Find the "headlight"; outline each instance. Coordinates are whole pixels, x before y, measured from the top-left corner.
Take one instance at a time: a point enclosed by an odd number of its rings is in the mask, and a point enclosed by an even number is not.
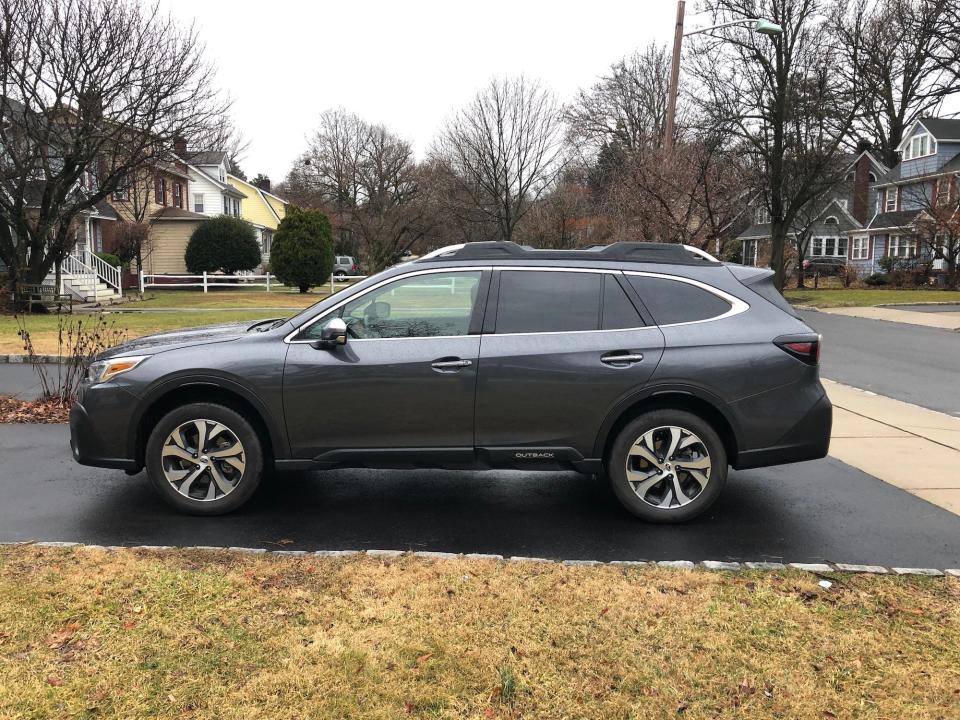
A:
[[[99,383],[104,382],[133,369],[149,357],[147,356],[137,356],[133,357],[120,357],[94,362],[88,367],[87,374],[87,380],[92,383]]]

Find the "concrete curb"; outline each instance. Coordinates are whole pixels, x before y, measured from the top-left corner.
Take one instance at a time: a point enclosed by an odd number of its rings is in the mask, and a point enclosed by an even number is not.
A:
[[[541,564],[557,564],[569,567],[589,567],[606,566],[626,568],[655,567],[683,570],[703,569],[728,572],[793,570],[816,574],[829,573],[864,574],[902,576],[953,577],[960,578],[960,567],[947,569],[894,567],[840,563],[794,563],[763,561],[749,561],[745,562],[704,560],[699,562],[688,560],[656,561],[628,560],[601,561],[582,559],[557,559],[477,553],[458,553],[435,551],[410,551],[391,549],[345,550],[275,550],[264,548],[212,546],[180,546],[156,545],[108,546],[59,541],[0,541],[0,546],[26,546],[33,545],[38,547],[105,551],[132,550],[155,552],[186,550],[209,552],[226,552],[249,555],[346,558],[362,555],[383,560],[391,560],[407,557],[442,561],[458,559]]]
[[[29,359],[27,355],[23,354],[0,354],[0,364],[29,364]],[[45,364],[67,364],[67,358],[56,355],[36,355],[37,362]]]

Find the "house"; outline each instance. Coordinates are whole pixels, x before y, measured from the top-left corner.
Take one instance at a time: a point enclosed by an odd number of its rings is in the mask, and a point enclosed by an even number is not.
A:
[[[907,261],[914,259],[921,261],[931,261],[932,249],[924,246],[916,235],[915,223],[924,212],[934,207],[946,205],[956,207],[958,200],[957,176],[960,172],[960,119],[920,118],[908,128],[898,149],[901,155],[901,162],[883,176],[875,187],[877,211],[860,237],[864,237],[868,255],[864,260],[872,273],[880,269],[876,262],[884,256]],[[943,261],[933,261],[934,270],[942,267]]]
[[[862,266],[866,272],[873,258],[867,250],[867,227],[878,211],[875,187],[891,171],[864,147],[858,155],[845,156],[846,171],[844,178],[822,202],[811,216],[796,220],[788,237],[794,238],[797,232],[807,231],[811,236],[806,255],[810,260],[827,260]],[[770,217],[766,207],[761,207],[756,212],[751,225],[737,237],[742,244],[741,263],[748,265],[768,265],[770,258]]]
[[[281,198],[269,192],[269,183],[266,189],[259,187],[228,173],[227,182],[244,194],[246,198],[241,207],[241,217],[252,224],[258,232],[258,241],[260,245],[264,266],[268,265],[273,236],[278,226],[285,216],[288,203]]]
[[[189,203],[185,209],[210,217],[223,214],[241,217],[242,211],[242,202],[247,196],[228,182],[227,177],[231,168],[226,151],[208,151],[188,153],[185,140],[178,140],[175,144],[175,153],[185,161],[189,175]]]

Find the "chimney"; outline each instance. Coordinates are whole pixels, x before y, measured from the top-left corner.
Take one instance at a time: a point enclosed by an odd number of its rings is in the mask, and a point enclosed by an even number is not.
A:
[[[182,158],[186,158],[187,148],[187,142],[185,138],[181,136],[174,136],[173,141],[173,147],[176,154]]]
[[[860,223],[865,225],[869,219],[869,196],[870,182],[869,177],[871,162],[866,152],[873,147],[867,140],[860,140],[857,145],[858,157],[854,171],[853,198],[852,214]]]

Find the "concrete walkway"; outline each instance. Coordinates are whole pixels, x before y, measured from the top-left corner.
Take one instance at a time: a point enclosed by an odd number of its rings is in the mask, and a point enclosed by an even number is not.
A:
[[[829,314],[910,324],[953,331],[960,331],[960,312],[925,312],[895,307],[879,307],[852,307],[822,308],[816,309],[820,312]]]
[[[823,383],[834,406],[834,419],[830,455],[869,474],[954,513],[960,515],[960,419],[924,408],[824,379]]]

